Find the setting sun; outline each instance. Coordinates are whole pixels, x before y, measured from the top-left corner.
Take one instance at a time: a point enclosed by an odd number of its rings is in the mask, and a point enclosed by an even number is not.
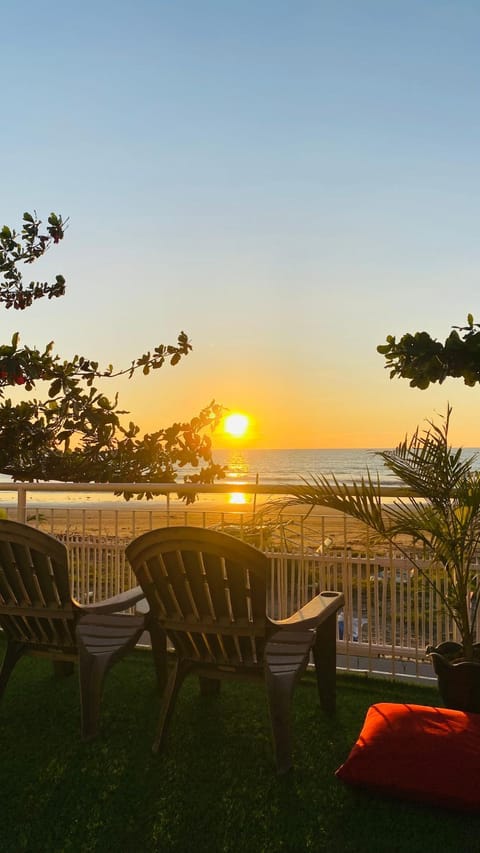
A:
[[[249,423],[249,419],[247,415],[239,413],[232,413],[225,418],[224,425],[224,432],[232,437],[239,438],[244,436],[248,429]]]

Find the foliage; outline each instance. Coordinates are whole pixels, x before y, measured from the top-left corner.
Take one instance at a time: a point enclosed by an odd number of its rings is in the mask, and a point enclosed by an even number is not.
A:
[[[472,660],[476,618],[480,599],[480,581],[476,559],[480,544],[480,478],[472,467],[475,457],[463,458],[462,449],[455,450],[449,445],[448,435],[451,410],[450,406],[440,427],[429,421],[429,428],[421,433],[417,429],[410,439],[406,438],[394,450],[378,453],[386,466],[408,489],[407,495],[390,503],[382,502],[379,478],[374,480],[369,472],[359,483],[348,485],[322,475],[313,477],[297,490],[295,501],[303,504],[326,506],[347,514],[367,524],[385,541],[393,543],[398,550],[406,555],[438,595],[459,629],[466,659]],[[436,574],[421,566],[405,537],[423,547],[432,564],[442,566],[448,580],[446,592],[435,580]]]
[[[463,327],[454,326],[443,344],[433,338],[427,332],[405,333],[397,343],[395,336],[387,335],[386,344],[377,347],[377,351],[386,358],[385,368],[390,370],[390,378],[399,377],[409,379],[411,387],[426,389],[430,383],[443,383],[447,377],[462,377],[466,385],[472,387],[480,381],[480,324],[474,324],[473,317],[470,313],[467,318],[467,326]]]
[[[183,330],[178,336],[176,344],[160,344],[132,361],[127,368],[115,371],[112,364],[102,369],[97,361],[89,357],[77,355],[64,361],[53,352],[53,341],[42,350],[20,345],[18,333],[14,334],[10,344],[0,345],[0,471],[18,480],[51,480],[82,482],[175,482],[177,468],[188,465],[198,469],[193,475],[183,477],[187,482],[208,483],[223,472],[212,460],[210,439],[206,431],[217,425],[223,409],[213,401],[194,418],[141,436],[139,427],[131,421],[125,426],[120,418],[127,413],[119,407],[116,395],[112,401],[93,383],[125,374],[130,378],[139,371],[146,375],[168,363],[173,367],[193,349]],[[53,298],[65,295],[65,279],[58,274],[54,283],[32,281],[25,284],[19,265],[31,263],[41,257],[52,244],[58,244],[64,237],[65,222],[53,212],[49,217],[46,233],[41,233],[41,222],[36,215],[24,213],[21,236],[6,226],[0,230],[0,302],[8,308],[23,310],[41,297]],[[18,402],[5,397],[5,387],[22,386],[24,391],[33,393],[39,383],[47,391],[41,398],[31,396]],[[152,497],[152,493],[139,490],[138,496]]]
[[[227,524],[223,521],[212,528],[234,536],[262,550],[270,552],[279,552],[284,554],[298,550],[298,538],[294,519],[285,519],[278,513],[277,504],[273,501],[258,510],[254,508],[251,516],[237,523],[233,522]]]
[[[40,233],[41,222],[36,215],[26,212],[23,216],[23,226],[20,238],[16,231],[11,229],[5,224],[0,231],[0,271],[3,277],[0,293],[0,303],[4,303],[6,308],[13,308],[22,310],[30,306],[34,300],[46,296],[50,298],[63,296],[65,291],[65,280],[62,275],[57,275],[54,283],[31,281],[27,286],[23,282],[23,276],[17,264],[22,263],[30,264],[43,255],[52,242],[56,244],[62,240],[66,223],[53,212],[49,215],[46,235]]]

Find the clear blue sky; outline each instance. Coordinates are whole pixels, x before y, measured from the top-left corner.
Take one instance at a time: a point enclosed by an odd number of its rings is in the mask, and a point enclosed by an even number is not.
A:
[[[479,292],[480,4],[475,0],[338,0],[310,2],[203,0],[40,4],[28,1],[2,8],[2,154],[1,223],[19,224],[23,210],[56,211],[71,218],[67,238],[35,271],[38,277],[62,271],[68,282],[67,297],[18,315],[2,314],[3,339],[18,328],[25,343],[40,345],[53,338],[62,356],[79,352],[121,365],[160,341],[173,341],[182,328],[190,334],[195,350],[183,364],[121,387],[122,400],[142,426],[152,429],[193,415],[212,398],[254,416],[253,443],[263,447],[387,446],[452,402],[454,438],[465,445],[480,445],[480,389],[467,389],[452,380],[423,393],[390,381],[375,348],[388,335],[425,328],[442,338],[471,311],[480,320]]]

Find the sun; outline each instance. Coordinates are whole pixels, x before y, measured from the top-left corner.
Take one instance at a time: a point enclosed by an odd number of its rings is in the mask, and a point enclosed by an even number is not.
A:
[[[229,435],[235,438],[242,438],[246,433],[249,426],[249,418],[247,415],[239,413],[232,413],[225,418],[224,425],[224,432]]]

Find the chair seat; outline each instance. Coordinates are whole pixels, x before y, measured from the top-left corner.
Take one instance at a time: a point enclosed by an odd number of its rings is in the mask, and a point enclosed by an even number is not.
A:
[[[127,648],[134,646],[145,629],[145,617],[125,614],[87,614],[81,617],[76,627],[76,633],[78,646],[93,655],[111,654],[117,651],[122,652]]]
[[[311,630],[304,631],[300,630],[291,632],[279,631],[271,636],[266,644],[264,658],[265,665],[273,675],[294,674],[303,672],[308,664],[311,649],[315,641],[315,631]]]

